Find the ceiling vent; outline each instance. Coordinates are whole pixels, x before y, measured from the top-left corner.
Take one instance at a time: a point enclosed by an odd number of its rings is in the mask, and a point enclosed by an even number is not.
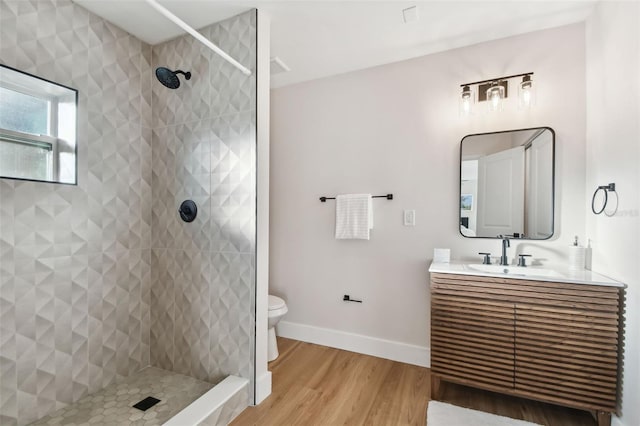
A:
[[[273,75],[290,71],[290,68],[278,57],[272,57],[270,60],[270,71],[271,75]]]

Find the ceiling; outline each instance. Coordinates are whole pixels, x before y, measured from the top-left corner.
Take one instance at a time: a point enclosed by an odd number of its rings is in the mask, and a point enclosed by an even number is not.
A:
[[[479,1],[317,1],[295,0],[282,1],[204,0],[159,0],[159,2],[194,28],[199,28],[254,8],[261,9],[271,17],[271,56],[278,56],[292,71],[272,76],[271,87],[278,87],[406,59],[491,40],[582,21],[587,17],[596,1]],[[157,44],[182,34],[182,30],[162,16],[142,0],[72,0],[150,44]],[[419,19],[414,22],[404,23],[402,10],[416,5]]]

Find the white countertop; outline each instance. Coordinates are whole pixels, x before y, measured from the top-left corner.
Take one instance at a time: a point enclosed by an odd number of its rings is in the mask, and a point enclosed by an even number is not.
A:
[[[436,263],[432,262],[429,268],[429,272],[436,273],[441,273],[495,277],[529,280],[559,282],[575,284],[600,285],[626,288],[626,284],[614,280],[589,270],[573,271],[553,268],[553,272],[557,274],[553,276],[549,275],[550,268],[541,268],[533,266],[528,266],[524,268],[516,266],[510,266],[502,267],[509,271],[509,273],[480,271],[472,268],[473,264],[469,262],[453,261],[449,263]],[[540,275],[535,275],[536,268],[540,271]],[[526,272],[527,275],[519,274],[519,272]]]

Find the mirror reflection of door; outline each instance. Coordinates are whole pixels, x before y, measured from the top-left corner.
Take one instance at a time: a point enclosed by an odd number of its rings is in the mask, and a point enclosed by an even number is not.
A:
[[[517,147],[482,157],[478,161],[478,189],[477,235],[490,235],[494,236],[520,234],[524,233],[524,155],[524,146]]]
[[[526,197],[526,235],[533,239],[546,239],[552,236],[553,232],[553,143],[551,132],[542,132],[533,140],[526,151],[526,161],[528,173],[525,189]]]
[[[500,235],[511,235],[516,234],[529,239],[547,239],[553,235],[553,198],[554,132],[549,128],[529,129],[466,136],[461,143],[460,232],[467,237],[477,237],[494,238]]]

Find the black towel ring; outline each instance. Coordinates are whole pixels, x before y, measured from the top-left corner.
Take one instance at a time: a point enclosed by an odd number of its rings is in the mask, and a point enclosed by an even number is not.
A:
[[[593,214],[599,215],[605,211],[609,199],[608,194],[609,190],[610,191],[615,193],[615,183],[611,183],[607,185],[598,186],[594,193],[592,197],[592,201],[591,206]],[[595,204],[596,197],[599,191],[603,191],[604,195],[604,201],[601,208],[596,211]],[[616,197],[617,199],[617,192]]]

